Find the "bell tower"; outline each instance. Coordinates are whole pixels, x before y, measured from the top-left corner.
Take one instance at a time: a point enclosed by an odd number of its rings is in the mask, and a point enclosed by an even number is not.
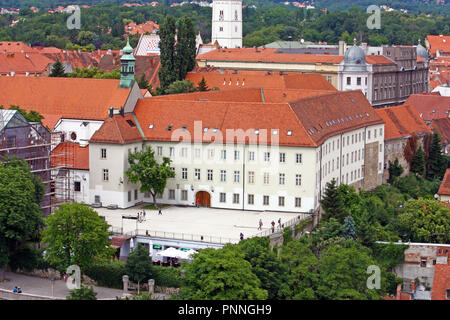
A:
[[[127,45],[123,49],[123,54],[121,58],[121,75],[119,88],[131,88],[135,80],[135,58],[133,55],[133,49],[129,43],[129,39],[127,39]]]
[[[213,0],[212,7],[212,43],[218,42],[221,47],[233,48],[242,47],[242,0]]]

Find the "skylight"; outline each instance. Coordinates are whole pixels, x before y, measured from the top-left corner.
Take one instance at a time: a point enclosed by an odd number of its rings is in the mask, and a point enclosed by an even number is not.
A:
[[[154,124],[150,124],[149,127],[149,129],[153,129],[154,128]]]
[[[173,130],[172,129],[172,125],[169,125],[167,129],[169,131]]]
[[[287,136],[292,136],[292,130],[288,130],[287,132]]]

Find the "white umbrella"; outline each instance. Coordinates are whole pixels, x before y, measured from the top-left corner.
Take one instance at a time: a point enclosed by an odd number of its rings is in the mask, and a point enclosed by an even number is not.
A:
[[[181,251],[176,249],[172,247],[165,250],[159,252],[155,255],[160,256],[174,258],[180,258],[180,253]]]

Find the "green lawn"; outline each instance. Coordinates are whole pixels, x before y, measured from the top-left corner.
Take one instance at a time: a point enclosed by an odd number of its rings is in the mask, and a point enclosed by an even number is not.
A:
[[[159,210],[159,208],[163,209],[169,207],[170,205],[161,204],[157,206],[159,207],[155,207],[154,204],[147,204],[140,207],[142,209],[155,210]]]

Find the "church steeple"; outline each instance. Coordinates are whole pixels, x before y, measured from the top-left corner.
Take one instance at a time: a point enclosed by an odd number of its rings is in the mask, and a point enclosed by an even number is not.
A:
[[[123,49],[123,54],[121,58],[121,75],[119,88],[131,88],[135,80],[135,58],[133,55],[133,49],[129,43],[129,39],[127,39],[127,45]]]

